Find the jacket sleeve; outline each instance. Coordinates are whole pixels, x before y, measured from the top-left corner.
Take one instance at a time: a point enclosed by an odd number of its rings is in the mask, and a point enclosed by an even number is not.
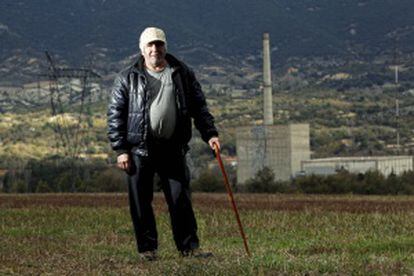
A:
[[[112,149],[116,151],[119,154],[125,153],[129,151],[129,146],[127,140],[127,131],[128,109],[128,87],[125,82],[125,78],[120,74],[115,80],[110,94],[110,98],[108,106],[107,118],[108,132],[108,136]]]
[[[188,108],[191,116],[194,120],[195,127],[199,130],[202,138],[205,142],[208,142],[210,138],[218,136],[218,132],[214,124],[214,118],[209,111],[207,105],[204,94],[202,91],[200,83],[197,80],[192,70],[188,69],[187,81],[190,88],[190,102]]]

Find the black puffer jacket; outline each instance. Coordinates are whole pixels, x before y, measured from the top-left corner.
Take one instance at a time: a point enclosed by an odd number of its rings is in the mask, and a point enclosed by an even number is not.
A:
[[[149,121],[149,96],[146,90],[147,81],[144,71],[144,61],[142,55],[134,66],[128,68],[120,73],[116,79],[112,88],[110,102],[108,106],[108,135],[112,148],[119,154],[129,152],[144,156],[148,155]],[[208,110],[203,92],[199,83],[196,79],[193,72],[184,64],[168,53],[166,57],[168,63],[173,69],[172,77],[175,89],[178,114],[174,140],[183,149],[187,148],[187,144],[191,138],[191,118],[193,118],[195,126],[200,132],[203,140],[206,142],[213,136],[219,136],[214,124],[214,119]]]

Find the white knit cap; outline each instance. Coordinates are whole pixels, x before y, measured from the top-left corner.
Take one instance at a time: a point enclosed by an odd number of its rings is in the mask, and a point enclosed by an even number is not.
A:
[[[167,45],[166,38],[164,31],[158,28],[154,27],[148,27],[141,33],[139,41],[139,46],[142,52],[143,50],[145,45],[146,45],[151,42],[156,41],[160,41],[164,42],[166,48]]]

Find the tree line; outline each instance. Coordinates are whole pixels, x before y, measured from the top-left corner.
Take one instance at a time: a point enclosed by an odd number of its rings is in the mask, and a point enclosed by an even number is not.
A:
[[[9,193],[45,193],[68,192],[127,192],[127,187],[125,177],[125,173],[116,168],[114,164],[110,164],[104,160],[99,161],[69,160],[54,158],[49,158],[45,160],[29,160],[26,165],[15,169],[9,169],[2,179],[2,192]],[[409,171],[399,175],[392,174],[386,177],[376,170],[357,174],[342,170],[332,175],[314,175],[300,176],[288,181],[277,181],[273,172],[266,167],[257,172],[255,176],[242,185],[237,185],[236,168],[229,166],[226,169],[235,192],[266,193],[295,193],[318,194],[362,194],[393,195],[403,194],[410,195],[414,194],[414,171]],[[199,171],[198,175],[194,177],[191,186],[193,191],[204,192],[225,192],[221,173],[218,168],[209,168],[205,167]],[[154,190],[160,191],[159,181],[156,176]]]

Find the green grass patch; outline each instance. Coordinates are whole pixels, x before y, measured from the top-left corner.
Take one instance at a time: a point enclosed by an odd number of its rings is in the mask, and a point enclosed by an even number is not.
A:
[[[159,260],[155,262],[146,262],[138,260],[134,237],[128,209],[124,207],[44,207],[0,209],[0,274],[50,274],[161,275],[263,275],[280,273],[285,274],[386,274],[412,274],[414,270],[414,212],[409,210],[402,212],[371,212],[351,213],[340,211],[309,210],[299,211],[240,210],[241,216],[253,255],[249,260],[246,256],[233,213],[228,209],[196,210],[199,228],[199,234],[203,249],[214,253],[214,257],[206,260],[184,259],[180,257],[173,243],[168,214],[164,211],[157,210],[157,222],[159,234]]]

